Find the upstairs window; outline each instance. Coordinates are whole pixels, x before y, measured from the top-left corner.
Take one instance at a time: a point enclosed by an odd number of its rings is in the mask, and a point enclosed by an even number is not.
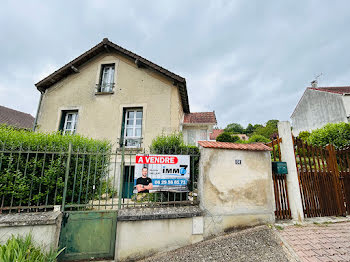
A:
[[[60,129],[64,135],[67,134],[75,134],[77,125],[78,117],[78,111],[62,111],[62,116]]]
[[[108,92],[112,92],[114,87],[114,80],[115,64],[105,64],[101,66],[101,68],[100,81],[98,85],[97,92],[105,93]]]
[[[142,109],[127,109],[126,111],[125,109],[124,124],[124,136],[125,146],[134,148],[141,147],[142,133],[142,123],[143,113]]]

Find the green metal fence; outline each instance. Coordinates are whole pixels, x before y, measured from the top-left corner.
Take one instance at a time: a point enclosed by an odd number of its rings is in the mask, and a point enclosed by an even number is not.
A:
[[[3,144],[0,150],[0,213],[23,212],[34,212],[50,210],[56,205],[61,205],[61,210],[98,210],[186,205],[198,205],[197,192],[197,186],[199,155],[198,149],[185,147],[173,148],[161,148],[146,150],[125,148],[118,145],[108,150],[87,150],[83,148],[74,148],[70,145],[68,149],[46,150],[40,150],[18,147],[14,149]],[[188,189],[184,192],[156,192],[144,194],[134,193],[134,185],[135,159],[137,154],[161,154],[190,155],[190,180],[188,184]]]

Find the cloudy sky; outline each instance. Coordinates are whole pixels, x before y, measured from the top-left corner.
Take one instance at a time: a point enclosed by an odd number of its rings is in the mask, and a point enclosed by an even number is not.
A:
[[[219,1],[199,0],[119,1],[89,0],[83,1],[2,1],[0,12],[0,104],[35,115],[39,96],[34,84],[43,78],[107,37],[113,42],[142,56],[186,78],[187,81],[191,112],[215,110],[219,126],[223,127],[230,122],[238,122],[245,126],[249,123],[263,123],[270,119],[288,120],[306,86],[319,74],[323,74],[319,79],[319,86],[342,85],[350,85],[350,2],[345,0],[323,1],[296,0],[290,1]]]

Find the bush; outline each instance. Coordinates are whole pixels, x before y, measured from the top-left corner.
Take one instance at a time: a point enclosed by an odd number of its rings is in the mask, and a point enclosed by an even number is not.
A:
[[[330,123],[319,129],[312,131],[307,140],[307,142],[313,145],[323,146],[324,147],[328,144],[332,144],[337,148],[339,148],[350,145],[350,124],[346,123]]]
[[[304,141],[306,142],[308,139],[310,135],[310,132],[306,131],[303,131],[299,133],[298,138],[299,138]]]
[[[267,143],[271,141],[265,137],[261,135],[254,135],[248,139],[248,143],[254,143],[258,142]]]
[[[72,154],[71,161],[69,168],[70,179],[68,181],[67,198],[66,202],[78,202],[83,203],[89,201],[94,195],[98,194],[101,186],[101,179],[104,175],[108,166],[108,153],[110,149],[110,144],[106,141],[101,141],[89,139],[78,135],[67,135],[63,136],[59,133],[44,134],[15,129],[5,126],[0,126],[0,174],[0,200],[4,206],[15,206],[48,205],[61,204],[62,199],[69,143],[71,143],[74,151],[79,153]],[[96,152],[96,154],[87,154],[92,152]]]
[[[40,250],[40,248],[36,247],[33,243],[31,235],[27,235],[25,238],[18,236],[17,237],[13,236],[3,245],[0,245],[0,261],[3,262],[15,262],[13,261],[20,262],[54,262],[58,256],[64,249],[58,252],[53,250],[47,253]]]
[[[219,142],[234,142],[232,143],[240,141],[240,138],[237,136],[235,136],[228,132],[225,132],[221,133],[221,134],[217,136],[216,141]]]

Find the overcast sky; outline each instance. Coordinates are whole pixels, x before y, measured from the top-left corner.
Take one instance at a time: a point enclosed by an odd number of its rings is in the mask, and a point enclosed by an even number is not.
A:
[[[113,42],[146,58],[186,78],[191,112],[215,110],[220,128],[231,122],[238,122],[245,126],[249,123],[264,123],[270,119],[288,120],[303,92],[317,74],[324,73],[319,79],[319,86],[342,85],[350,85],[350,1],[300,1],[218,1],[192,0],[156,1],[105,1],[101,0],[89,1],[16,1],[1,1],[0,16],[0,104],[35,115],[39,98],[39,94],[34,85],[35,83],[92,47],[106,37]]]

